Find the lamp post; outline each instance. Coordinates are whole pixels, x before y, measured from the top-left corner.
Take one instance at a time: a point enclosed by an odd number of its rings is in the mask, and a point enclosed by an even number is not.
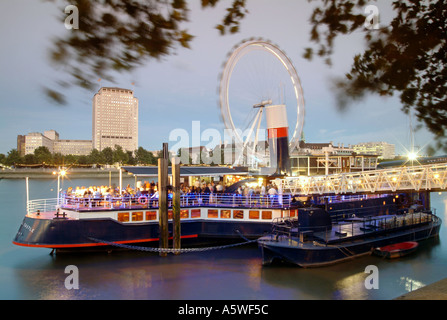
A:
[[[66,171],[63,169],[57,172],[55,171],[54,170],[53,175],[57,175],[57,203],[59,206],[60,194],[60,180],[61,176],[62,178],[66,175]]]

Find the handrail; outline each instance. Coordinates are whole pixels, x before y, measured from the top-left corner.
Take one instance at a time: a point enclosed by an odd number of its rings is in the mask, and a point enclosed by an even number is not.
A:
[[[361,221],[353,221],[345,223],[341,223],[335,224],[330,227],[298,227],[296,223],[298,221],[295,217],[274,219],[272,227],[272,233],[277,240],[281,236],[285,236],[286,241],[290,241],[292,238],[299,239],[301,234],[306,231],[314,231],[319,233],[318,239],[323,240],[327,246],[332,231],[339,234],[339,239],[348,239],[362,235],[394,229],[432,222],[436,222],[439,218],[429,210],[427,211],[420,211],[411,213],[407,213],[403,215],[395,215],[375,217],[373,216],[363,218]],[[349,231],[351,232],[350,236],[344,236],[343,233]],[[356,225],[362,224],[362,228],[354,228],[355,223]]]
[[[290,207],[292,204],[292,197],[290,194],[282,195],[250,195],[246,196],[238,194],[188,194],[180,196],[180,207],[195,207],[199,206],[206,207],[210,206],[225,207],[269,208],[277,208]],[[158,197],[150,197],[143,195],[138,197],[130,195],[120,197],[104,196],[96,198],[94,197],[79,197],[63,195],[61,197],[61,208],[90,211],[92,210],[117,209],[130,209],[153,208],[158,208]],[[172,195],[168,199],[168,206],[172,208]]]
[[[40,199],[32,200],[28,201],[27,205],[26,206],[27,214],[56,211],[57,209],[58,203],[58,199],[56,198],[52,198],[48,199]]]
[[[309,176],[289,177],[281,180],[282,190],[309,195],[338,194],[336,195],[363,193],[388,192],[394,192],[414,190],[417,191],[423,191],[439,189],[444,190],[447,188],[447,163],[416,166],[402,167],[398,167],[386,169],[334,174],[325,176]]]
[[[59,199],[45,199],[30,200],[27,204],[27,213],[51,211],[55,211],[58,205],[64,209],[70,209],[80,211],[111,210],[122,209],[132,210],[133,209],[157,209],[159,205],[158,198],[144,195],[137,196],[131,195],[126,195],[119,197],[113,197],[108,195],[95,198],[94,196],[85,197],[69,196],[63,193]],[[292,200],[293,194],[273,195],[263,195],[257,194],[249,195],[218,193],[211,193],[209,194],[185,194],[181,195],[180,206],[185,208],[192,207],[237,207],[252,208],[275,209],[287,208],[294,209],[297,208]],[[341,199],[331,199],[331,203],[342,202],[348,202],[357,199],[357,195],[353,196],[345,196]],[[168,206],[172,208],[172,193],[168,198]]]

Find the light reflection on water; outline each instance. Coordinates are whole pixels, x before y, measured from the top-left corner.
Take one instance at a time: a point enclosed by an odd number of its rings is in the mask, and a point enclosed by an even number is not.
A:
[[[164,258],[152,253],[124,252],[49,256],[50,250],[14,246],[11,242],[24,216],[25,186],[22,180],[0,180],[0,198],[2,202],[0,221],[0,299],[171,299],[180,300],[187,299],[248,300],[345,299],[359,300],[370,299],[390,299],[447,277],[447,253],[443,244],[447,228],[443,222],[439,239],[430,240],[423,243],[415,254],[396,260],[387,260],[371,256],[367,256],[348,262],[318,269],[303,269],[291,266],[275,266],[263,267],[260,252],[256,246],[247,246],[222,250],[168,256]],[[31,199],[54,197],[56,181],[44,180],[30,180]],[[63,284],[67,276],[64,272],[66,265],[76,265],[79,269],[79,290],[67,290]],[[366,276],[365,269],[368,265],[376,265],[379,270],[379,290],[369,290],[364,287]],[[447,194],[432,193],[432,205],[443,220],[447,221]],[[73,185],[90,185],[89,181],[72,181]]]
[[[425,287],[423,286],[427,285],[419,281],[412,279],[408,277],[402,277],[400,278],[401,282],[405,288],[405,289],[407,292],[411,292],[420,288]]]

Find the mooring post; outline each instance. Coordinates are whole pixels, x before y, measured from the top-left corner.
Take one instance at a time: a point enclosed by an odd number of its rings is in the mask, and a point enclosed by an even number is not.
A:
[[[431,210],[431,207],[430,190],[426,190],[424,196],[424,206],[425,210]]]
[[[163,156],[158,159],[158,176],[159,208],[159,224],[160,240],[159,247],[166,249],[168,248],[168,239],[169,235],[168,226],[168,207],[167,196],[168,174],[168,147],[167,143],[163,143]],[[163,252],[160,252],[160,256],[167,257],[167,253]]]
[[[181,249],[181,237],[180,214],[180,196],[181,192],[180,183],[180,159],[176,157],[173,157],[171,163],[172,161],[172,167],[173,189],[173,249]],[[174,253],[179,255],[179,252]]]

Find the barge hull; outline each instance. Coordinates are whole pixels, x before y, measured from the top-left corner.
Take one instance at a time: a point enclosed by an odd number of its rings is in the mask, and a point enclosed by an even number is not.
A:
[[[281,261],[292,264],[305,268],[314,267],[322,267],[338,263],[360,257],[366,255],[370,255],[375,248],[406,241],[421,241],[438,236],[442,220],[438,219],[438,221],[428,225],[403,232],[368,240],[346,244],[342,243],[327,245],[323,244],[319,245],[312,243],[300,243],[296,240],[288,240],[279,238],[277,242],[272,238],[262,238],[257,242],[262,251],[263,265],[269,265],[277,261]]]
[[[150,246],[159,246],[159,222],[152,222],[125,224],[112,219],[90,219],[80,220],[58,219],[43,219],[26,216],[23,221],[13,241],[15,245],[30,247],[41,247],[65,251],[85,249],[104,249],[111,246],[96,240],[124,244],[144,244]],[[244,242],[243,238],[256,239],[270,231],[271,222],[261,223],[249,223],[226,221],[214,221],[198,219],[193,221],[182,221],[181,230],[182,244],[200,244],[223,241],[237,241]],[[172,237],[172,224],[170,221],[169,226],[170,237]]]

